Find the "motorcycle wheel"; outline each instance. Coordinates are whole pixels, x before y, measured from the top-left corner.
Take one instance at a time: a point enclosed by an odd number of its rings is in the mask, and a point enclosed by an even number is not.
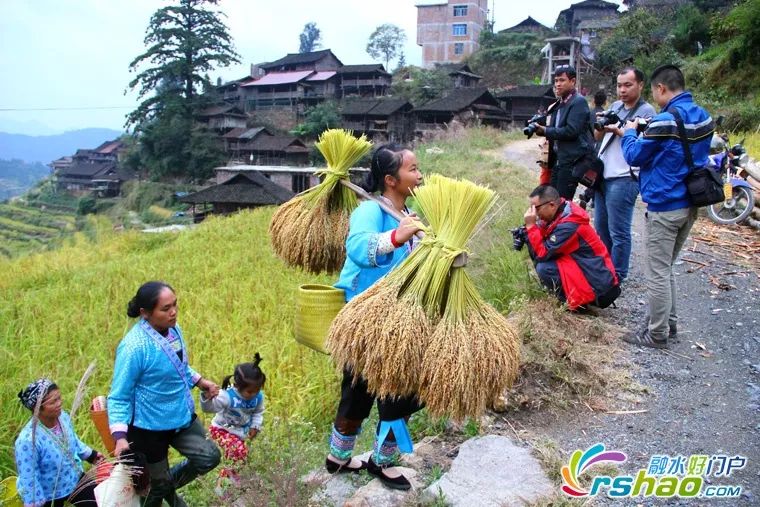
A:
[[[754,207],[754,196],[753,192],[745,187],[739,186],[734,186],[732,192],[732,198],[726,201],[711,205],[707,207],[707,213],[710,219],[719,224],[725,225],[741,223],[749,217]]]

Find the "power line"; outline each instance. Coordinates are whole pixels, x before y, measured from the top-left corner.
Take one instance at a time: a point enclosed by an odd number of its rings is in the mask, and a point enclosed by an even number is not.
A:
[[[55,107],[33,108],[0,108],[0,112],[15,112],[38,111],[63,111],[86,110],[106,110],[129,109],[134,109],[136,106],[86,106],[84,107]]]

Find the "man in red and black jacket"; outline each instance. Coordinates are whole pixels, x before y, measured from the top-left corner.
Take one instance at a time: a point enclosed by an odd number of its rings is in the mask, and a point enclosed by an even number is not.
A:
[[[603,308],[610,305],[620,293],[619,284],[610,255],[600,238],[590,224],[588,214],[576,204],[561,197],[555,188],[544,185],[536,188],[530,195],[531,206],[524,215],[530,254],[542,283],[554,292],[561,301],[566,302],[571,311],[591,305]]]

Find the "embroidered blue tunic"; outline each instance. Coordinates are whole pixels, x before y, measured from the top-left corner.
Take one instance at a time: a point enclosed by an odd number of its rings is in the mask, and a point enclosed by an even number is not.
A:
[[[117,432],[126,432],[130,423],[139,428],[153,431],[172,430],[186,427],[190,424],[193,412],[188,405],[185,391],[192,388],[201,376],[187,365],[185,375],[191,385],[185,383],[175,367],[162,349],[141,326],[141,322],[137,322],[117,346],[113,377],[107,405],[110,429],[112,433]],[[169,330],[168,340],[175,352],[185,357],[188,353],[179,325]]]
[[[24,426],[15,442],[15,457],[18,477],[17,482],[17,489],[25,505],[34,505],[69,496],[74,490],[83,472],[82,461],[92,454],[92,449],[82,442],[75,433],[69,415],[63,411],[58,419],[65,438],[55,435],[38,421],[32,439],[32,419]]]
[[[201,407],[206,412],[217,413],[210,424],[237,436],[244,440],[248,438],[248,434],[251,428],[260,429],[263,422],[264,402],[264,395],[261,391],[255,396],[249,400],[243,399],[233,385],[224,390],[222,389],[216,397],[208,400],[201,393]]]
[[[392,230],[398,227],[399,223],[395,218],[383,211],[378,204],[372,201],[364,201],[351,213],[349,233],[346,244],[347,257],[339,279],[335,286],[345,291],[347,302],[368,288],[385,275],[411,253],[408,245],[395,249],[392,253],[377,255],[377,249],[381,234]]]

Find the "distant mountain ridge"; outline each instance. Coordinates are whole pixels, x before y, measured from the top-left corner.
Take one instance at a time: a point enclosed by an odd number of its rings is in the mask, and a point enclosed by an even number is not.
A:
[[[84,129],[71,131],[56,135],[32,136],[0,132],[0,159],[18,159],[28,162],[40,162],[46,164],[60,157],[74,154],[77,149],[92,149],[106,141],[115,139],[124,133],[113,129],[97,128],[88,128]]]

